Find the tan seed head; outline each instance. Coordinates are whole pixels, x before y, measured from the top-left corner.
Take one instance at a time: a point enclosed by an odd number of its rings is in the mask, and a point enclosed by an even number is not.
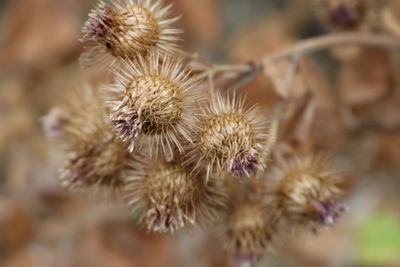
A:
[[[160,148],[169,161],[173,156],[175,150],[184,151],[183,144],[191,141],[190,130],[195,122],[194,115],[196,108],[196,103],[200,98],[200,93],[194,89],[195,83],[187,69],[183,67],[180,60],[151,54],[148,63],[142,58],[136,62],[130,62],[126,64],[124,70],[118,74],[117,82],[106,87],[106,103],[109,109],[109,116],[115,132],[120,139],[129,144],[130,151],[138,144],[150,142],[151,154],[157,155]]]
[[[144,56],[152,52],[167,54],[172,54],[176,49],[178,40],[177,35],[182,31],[172,28],[171,24],[179,18],[168,18],[171,6],[162,7],[162,1],[146,0],[117,0],[110,4],[100,1],[97,5],[91,12],[88,19],[83,28],[83,34],[82,41],[85,47],[85,51],[82,56],[81,60],[84,66],[96,65],[97,64],[103,65],[105,61],[115,61],[115,59],[134,59],[139,55]]]

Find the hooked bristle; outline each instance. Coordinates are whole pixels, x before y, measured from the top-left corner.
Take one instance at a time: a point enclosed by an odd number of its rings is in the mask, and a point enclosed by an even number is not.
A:
[[[224,222],[226,250],[238,263],[247,264],[246,266],[253,266],[269,251],[273,249],[277,233],[276,223],[267,205],[264,205],[260,195],[258,195],[254,192],[243,192],[246,196],[238,197],[241,199],[235,199],[228,210],[228,215],[226,221]]]
[[[138,214],[147,226],[148,230],[155,232],[172,233],[188,224],[193,225],[202,225],[210,222],[218,216],[219,210],[223,208],[225,196],[222,189],[216,184],[205,184],[204,179],[200,176],[194,175],[179,163],[147,159],[141,162],[137,162],[133,171],[126,174],[126,184],[124,187],[124,194],[128,205],[134,213]]]
[[[117,0],[110,4],[100,1],[97,5],[91,12],[88,19],[83,28],[83,36],[81,39],[85,47],[85,51],[82,56],[81,60],[84,66],[92,66],[98,64],[104,64],[105,61],[115,61],[115,59],[135,59],[138,55],[145,56],[151,52],[166,54],[172,54],[177,50],[179,38],[176,36],[183,32],[170,26],[179,18],[169,18],[171,5],[163,7],[161,1],[147,0]]]
[[[266,166],[266,162],[271,149],[269,141],[271,137],[268,133],[268,128],[267,119],[260,115],[256,107],[245,110],[244,105],[244,101],[235,97],[230,98],[219,93],[215,93],[209,100],[210,104],[202,109],[202,113],[199,117],[199,125],[196,125],[196,138],[188,157],[188,162],[195,162],[195,169],[205,167],[207,171],[207,177],[216,176],[223,176],[223,172],[235,177],[249,177],[254,176],[263,171]]]
[[[339,199],[343,194],[340,184],[343,177],[341,174],[332,170],[331,163],[327,158],[319,155],[303,155],[299,156],[295,155],[294,157],[284,162],[280,162],[273,170],[271,175],[276,182],[276,186],[269,186],[273,187],[276,205],[276,208],[282,212],[284,219],[293,225],[310,225],[314,231],[317,225],[332,226],[346,209],[345,205],[338,203]]]
[[[80,190],[95,186],[99,186],[107,188],[118,188],[123,183],[120,174],[129,161],[132,160],[132,156],[128,153],[126,145],[114,139],[112,131],[105,119],[105,112],[101,103],[93,89],[86,87],[81,90],[76,91],[74,95],[69,95],[68,102],[62,109],[69,115],[63,127],[63,132],[60,138],[67,158],[63,166],[60,170],[62,184],[69,187],[73,190]]]
[[[189,130],[193,127],[196,104],[200,99],[200,92],[194,89],[195,83],[187,69],[183,67],[180,60],[151,54],[148,63],[141,57],[137,63],[129,62],[125,64],[125,68],[117,75],[116,83],[106,87],[106,104],[109,108],[109,116],[115,133],[120,139],[128,144],[131,151],[145,139],[150,143],[151,150],[157,157],[160,147],[168,160],[172,160],[175,149],[183,153],[183,143],[192,141]]]

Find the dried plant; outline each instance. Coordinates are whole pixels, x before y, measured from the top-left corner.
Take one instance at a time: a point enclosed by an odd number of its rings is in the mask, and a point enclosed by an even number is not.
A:
[[[205,168],[207,171],[207,177],[216,176],[223,176],[225,172],[235,177],[254,176],[258,172],[262,172],[266,166],[267,157],[271,149],[269,142],[268,125],[265,118],[255,106],[246,110],[244,106],[244,100],[234,96],[230,98],[217,92],[212,94],[208,105],[202,107],[199,116],[199,122],[195,125],[197,134],[191,150],[188,154],[189,160],[196,163],[195,168]]]
[[[343,190],[341,186],[345,177],[344,173],[334,170],[331,162],[326,156],[310,154],[303,154],[301,155],[294,155],[290,158],[277,163],[269,174],[271,177],[267,186],[272,195],[271,200],[274,205],[275,210],[281,212],[280,216],[285,220],[289,227],[292,226],[302,225],[311,226],[313,230],[316,230],[318,225],[331,226],[338,220],[341,214],[348,208],[337,201],[343,196]]]
[[[210,227],[210,223],[218,223],[224,236],[228,254],[246,266],[255,264],[267,251],[274,240],[284,239],[287,230],[309,228],[315,231],[319,225],[332,226],[346,208],[339,202],[345,192],[341,185],[345,178],[331,166],[331,162],[313,152],[312,142],[306,133],[301,140],[310,144],[309,153],[302,153],[302,144],[291,147],[279,130],[280,121],[296,121],[296,114],[289,115],[290,106],[299,99],[289,97],[293,80],[298,70],[299,59],[308,53],[345,44],[387,47],[400,47],[398,39],[387,34],[359,32],[367,22],[371,9],[369,0],[320,0],[316,6],[316,11],[333,31],[342,31],[298,42],[289,48],[267,55],[256,62],[227,65],[213,64],[197,55],[180,50],[177,43],[179,31],[171,26],[178,18],[168,17],[171,6],[163,7],[160,1],[142,0],[118,0],[111,3],[100,1],[91,13],[83,28],[83,41],[85,48],[82,58],[84,65],[107,66],[113,62],[118,62],[118,67],[111,70],[114,81],[96,91],[88,88],[68,97],[69,102],[58,111],[50,114],[45,121],[47,132],[61,140],[67,159],[61,170],[62,183],[76,190],[89,188],[118,189],[117,196],[124,200],[131,211],[149,231],[172,233],[188,225],[198,225]],[[257,105],[246,109],[243,97],[231,92],[218,92],[215,81],[225,73],[233,90],[260,73],[269,76],[280,61],[291,65],[284,80],[276,82],[283,88],[277,89],[277,103],[273,113],[264,115]],[[192,72],[190,61],[204,65],[203,69]],[[309,134],[314,116],[310,116],[307,125]],[[285,147],[289,155],[281,155],[280,147]],[[315,91],[310,91],[308,97],[313,99]],[[284,97],[278,90],[285,91]],[[231,177],[248,178],[239,180]]]
[[[223,209],[226,201],[226,195],[223,188],[216,183],[206,183],[204,177],[200,175],[193,175],[190,171],[181,164],[176,162],[167,162],[161,159],[150,159],[146,158],[142,161],[136,161],[132,170],[126,174],[126,183],[124,187],[124,193],[128,206],[132,208],[134,214],[141,218],[147,225],[147,229],[157,232],[161,232],[172,233],[188,224],[195,225],[193,224],[203,225],[208,223],[217,217],[219,211]]]
[[[145,56],[150,52],[155,52],[172,54],[178,46],[179,36],[181,30],[170,27],[179,18],[168,18],[171,6],[162,7],[162,2],[153,0],[117,0],[109,4],[103,1],[99,2],[94,9],[90,12],[89,17],[83,28],[83,36],[81,39],[85,47],[85,52],[82,54],[81,61],[84,66],[88,66],[100,64],[109,64],[118,59],[134,59],[139,55]]]
[[[60,170],[62,184],[76,190],[95,186],[110,187],[114,189],[119,187],[123,184],[121,172],[129,163],[132,159],[132,155],[127,150],[127,146],[114,138],[112,131],[105,118],[105,111],[99,99],[95,94],[94,90],[88,87],[83,88],[75,91],[69,97],[68,101],[61,109],[67,118],[61,129],[60,140],[64,148],[67,158]]]
[[[265,253],[274,249],[275,240],[278,235],[277,228],[277,221],[270,207],[265,203],[263,194],[247,188],[244,190],[240,190],[240,194],[232,196],[233,199],[228,208],[226,219],[224,221],[224,242],[228,253],[241,265],[247,266],[255,264],[262,258]]]
[[[125,64],[124,69],[117,75],[115,83],[106,87],[106,103],[110,111],[110,120],[115,130],[116,135],[123,141],[129,143],[129,148],[132,152],[136,144],[141,142],[141,137],[145,137],[157,154],[160,147],[166,157],[170,160],[176,147],[182,153],[184,140],[191,143],[190,129],[194,127],[194,111],[196,107],[196,102],[200,100],[200,93],[194,89],[195,81],[189,76],[190,72],[183,67],[181,60],[167,57],[160,57],[156,54],[150,54],[147,62],[141,56],[136,63],[130,62]]]

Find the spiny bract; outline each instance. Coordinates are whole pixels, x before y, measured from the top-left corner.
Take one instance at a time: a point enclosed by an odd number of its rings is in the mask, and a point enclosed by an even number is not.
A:
[[[63,126],[60,138],[68,158],[60,170],[62,182],[62,184],[75,190],[82,189],[97,185],[109,188],[118,188],[122,183],[121,171],[127,166],[128,162],[132,160],[132,156],[128,153],[126,145],[116,140],[113,136],[112,130],[105,119],[105,113],[102,104],[93,89],[86,87],[69,96],[67,104],[62,108],[67,116],[67,119]]]
[[[188,155],[188,162],[195,162],[195,169],[205,167],[207,171],[207,177],[216,176],[222,176],[227,173],[235,177],[252,176],[263,171],[266,165],[267,158],[271,149],[269,140],[267,118],[262,116],[258,111],[257,106],[246,110],[244,107],[244,100],[234,97],[230,98],[221,94],[216,92],[211,95],[208,105],[201,108],[202,110],[199,116],[199,121],[195,126],[195,141]]]
[[[236,196],[228,209],[228,215],[226,221],[224,222],[225,236],[225,243],[228,253],[230,254],[240,263],[247,264],[244,266],[251,266],[257,263],[264,254],[268,252],[268,250],[272,249],[275,237],[277,235],[275,222],[273,216],[270,216],[269,210],[260,197],[262,195],[255,192],[242,192],[243,194]]]
[[[126,184],[123,191],[128,205],[132,210],[134,214],[139,215],[151,231],[168,233],[172,233],[188,224],[202,225],[208,223],[217,217],[219,211],[223,209],[226,197],[223,189],[214,183],[205,183],[204,178],[198,175],[193,175],[189,170],[178,163],[174,162],[167,162],[161,159],[153,160],[145,157],[144,161],[138,160],[135,162],[134,169],[126,174]]]
[[[121,72],[117,74],[116,82],[106,87],[106,103],[110,111],[109,117],[114,128],[116,135],[123,141],[128,143],[131,152],[138,143],[149,142],[151,149],[150,153],[157,155],[160,147],[168,160],[172,159],[175,150],[184,151],[183,143],[191,142],[190,129],[194,127],[195,119],[196,102],[202,98],[199,91],[194,89],[195,83],[187,69],[183,67],[180,60],[151,54],[148,63],[141,56],[137,62],[127,62]]]
[[[343,179],[343,175],[333,170],[330,161],[322,155],[306,154],[304,155],[295,155],[291,158],[277,163],[277,164],[271,173],[274,183],[270,182],[267,186],[273,190],[275,209],[281,211],[284,220],[291,225],[310,225],[314,231],[317,225],[332,226],[339,217],[341,213],[345,211],[346,207],[338,202],[343,193],[340,185]]]
[[[102,64],[115,61],[115,59],[133,59],[140,55],[144,56],[151,52],[173,54],[177,47],[178,36],[182,31],[171,27],[171,24],[175,22],[178,18],[168,18],[171,6],[162,7],[162,1],[148,0],[117,0],[109,4],[101,1],[97,5],[91,12],[88,19],[83,28],[83,36],[80,40],[84,43],[85,50],[81,57],[82,66],[104,65]]]

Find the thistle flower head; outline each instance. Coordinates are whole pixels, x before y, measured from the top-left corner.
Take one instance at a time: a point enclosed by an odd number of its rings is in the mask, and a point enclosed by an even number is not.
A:
[[[86,188],[97,185],[114,188],[119,187],[122,183],[121,171],[131,159],[131,155],[127,151],[126,145],[119,142],[113,138],[112,130],[104,118],[104,111],[99,99],[95,96],[95,92],[90,88],[87,87],[82,90],[74,92],[76,93],[69,96],[68,103],[63,109],[68,115],[68,119],[63,128],[62,142],[67,158],[60,170],[62,184],[69,187],[74,190]]]
[[[275,196],[277,208],[281,210],[285,219],[289,222],[302,225],[311,225],[314,231],[317,225],[332,226],[338,219],[341,213],[346,210],[346,206],[337,202],[343,193],[340,187],[340,181],[342,177],[340,174],[332,170],[329,160],[319,155],[308,155],[304,156],[296,156],[286,162],[281,163],[272,171],[272,176],[276,179]]]
[[[111,140],[94,142],[85,146],[84,145],[78,150],[68,153],[67,159],[60,170],[60,173],[63,186],[67,186],[74,190],[82,189],[87,187],[96,185],[106,187],[116,188],[120,187],[123,183],[122,177],[120,175],[120,170],[124,168],[124,164],[129,157],[126,152],[126,147],[110,139]]]
[[[334,30],[346,31],[351,30],[356,30],[365,25],[365,23],[369,16],[371,11],[371,5],[370,0],[314,0],[317,4],[317,14],[320,18],[323,23],[328,27]]]
[[[147,226],[148,229],[155,232],[172,233],[188,224],[203,224],[211,221],[218,215],[218,211],[224,206],[224,202],[225,196],[222,190],[215,184],[205,184],[204,179],[200,176],[194,176],[185,168],[180,164],[173,162],[166,162],[162,160],[147,160],[140,162],[136,162],[134,170],[128,173],[126,177],[126,184],[124,187],[125,197],[128,204],[134,212],[138,213]]]
[[[179,18],[168,18],[171,6],[162,7],[162,1],[148,0],[117,0],[110,4],[100,1],[97,5],[91,12],[88,19],[83,28],[83,34],[82,41],[85,47],[85,51],[82,57],[83,65],[89,65],[99,63],[107,59],[123,58],[124,59],[133,59],[140,55],[144,56],[150,52],[167,53],[171,54],[176,49],[178,40],[177,36],[181,31],[170,27]]]
[[[147,64],[142,57],[137,63],[129,62],[118,75],[116,83],[107,87],[106,103],[109,107],[111,122],[117,136],[123,141],[129,144],[129,149],[133,150],[136,144],[140,142],[140,138],[147,138],[157,155],[160,147],[168,159],[176,148],[182,153],[183,149],[183,140],[191,142],[190,130],[193,126],[193,115],[196,101],[201,97],[193,88],[195,84],[193,79],[189,77],[189,72],[182,66],[180,61],[167,57],[160,57],[152,53]]]
[[[216,93],[211,96],[209,105],[202,108],[202,113],[199,119],[199,125],[196,125],[197,136],[189,154],[189,161],[197,161],[196,167],[200,167],[205,166],[207,170],[207,177],[224,173],[228,173],[235,177],[251,176],[256,175],[258,171],[262,171],[265,167],[266,159],[270,152],[268,129],[266,121],[258,112],[256,107],[246,110],[244,107],[244,101],[233,96],[232,98]]]
[[[265,253],[273,247],[276,232],[274,219],[270,215],[267,206],[263,205],[263,201],[254,196],[252,197],[247,196],[239,200],[233,201],[233,203],[228,210],[228,215],[224,227],[226,228],[225,232],[226,246],[228,253],[232,255],[237,262],[252,266],[258,262],[263,257]]]

